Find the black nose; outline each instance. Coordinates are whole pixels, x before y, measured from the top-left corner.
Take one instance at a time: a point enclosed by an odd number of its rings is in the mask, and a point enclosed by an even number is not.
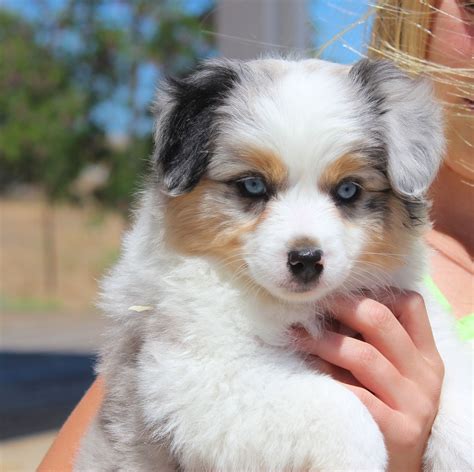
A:
[[[321,261],[323,253],[320,249],[310,248],[305,248],[288,252],[288,265],[291,272],[298,280],[304,283],[308,283],[319,277],[323,269]]]

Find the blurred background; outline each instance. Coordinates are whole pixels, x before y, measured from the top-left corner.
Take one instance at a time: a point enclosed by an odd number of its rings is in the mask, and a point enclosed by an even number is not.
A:
[[[221,55],[247,60],[269,51],[319,57],[348,64],[363,56],[370,26],[370,7],[365,0],[283,0],[0,0],[0,365],[0,470],[5,471],[34,470],[63,422],[93,380],[94,353],[99,345],[103,321],[94,306],[98,279],[118,257],[121,234],[127,228],[134,193],[140,186],[140,178],[152,149],[150,107],[156,84],[164,74],[183,75],[203,58]]]

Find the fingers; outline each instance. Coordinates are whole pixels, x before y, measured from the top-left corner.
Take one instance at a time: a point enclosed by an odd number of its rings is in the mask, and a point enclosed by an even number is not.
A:
[[[368,409],[384,435],[389,451],[400,451],[395,456],[419,460],[438,410],[444,367],[437,350],[423,299],[416,293],[391,291],[391,298],[380,302],[366,298],[357,300],[337,300],[332,307],[336,319],[344,326],[362,335],[362,340],[327,330],[322,337],[316,340],[302,330],[297,337],[297,345],[304,351],[320,358],[316,361],[318,370],[326,372],[355,394]],[[419,470],[419,464],[412,461],[410,467],[398,468],[405,470]],[[353,382],[351,375],[358,381]]]
[[[428,316],[425,304],[422,296],[415,292],[408,291],[396,293],[393,299],[389,301],[388,306],[392,310],[418,350],[426,357],[432,360],[439,360],[440,358],[436,346]]]
[[[346,370],[329,363],[318,357],[312,356],[307,360],[308,364],[313,368],[318,371],[330,375],[334,379],[342,383],[355,386],[362,386],[354,377],[350,372]]]
[[[364,387],[371,391],[384,402],[391,407],[395,409],[410,400],[405,398],[406,386],[406,381],[399,372],[376,348],[365,342],[346,336],[331,332],[327,332],[324,336],[316,341],[312,339],[309,335],[305,338],[299,338],[298,345],[304,351],[320,357],[325,361],[349,371]]]
[[[361,401],[367,408],[382,431],[386,430],[385,425],[393,420],[398,413],[389,407],[373,394],[361,386],[355,386],[346,384],[345,387],[352,391]]]
[[[333,310],[335,317],[341,322],[361,334],[365,340],[380,352],[403,374],[412,377],[418,375],[421,368],[419,354],[416,347],[409,334],[389,308],[374,300],[366,298],[355,301],[343,298],[335,302]]]

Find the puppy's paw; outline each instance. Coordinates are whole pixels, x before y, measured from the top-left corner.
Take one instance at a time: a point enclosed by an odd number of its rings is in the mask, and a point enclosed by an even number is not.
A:
[[[351,471],[357,470],[376,471],[384,471],[388,462],[388,457],[382,433],[366,408],[355,395],[338,384],[334,384],[331,389],[326,408],[323,408],[324,416],[319,424],[314,419],[309,427],[310,435],[313,439],[313,453],[314,461],[312,469],[328,471],[340,470]]]
[[[387,463],[387,454],[382,434],[368,411],[355,395],[328,377],[312,375],[298,381],[287,379],[285,385],[280,385],[278,389],[268,386],[264,403],[260,403],[259,399],[255,398],[253,414],[241,409],[238,428],[226,430],[226,439],[232,438],[231,442],[222,447],[226,442],[224,438],[219,439],[219,449],[214,449],[212,461],[204,463],[211,469],[235,471],[239,470],[258,471],[262,470],[275,471],[287,470],[298,471],[383,471]],[[188,468],[194,470],[203,469],[201,462],[198,467]]]
[[[254,370],[248,366],[231,379],[232,395],[229,395],[229,384],[224,391],[223,383],[212,385],[207,384],[194,392],[189,402],[181,402],[179,407],[167,412],[168,425],[172,425],[172,434],[168,428],[170,447],[182,469],[186,471],[219,470],[230,472],[277,471],[382,471],[387,464],[387,455],[382,435],[377,425],[366,408],[354,394],[329,377],[305,370],[298,373],[258,368]],[[149,410],[150,416],[167,403],[162,401]],[[162,419],[157,419],[157,426],[165,424]]]

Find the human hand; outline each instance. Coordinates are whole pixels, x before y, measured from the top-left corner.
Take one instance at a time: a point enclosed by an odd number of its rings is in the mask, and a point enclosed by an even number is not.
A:
[[[424,302],[419,294],[412,292],[396,293],[387,305],[368,298],[338,300],[333,307],[334,316],[342,324],[361,334],[362,340],[331,331],[326,332],[322,338],[315,340],[306,331],[298,329],[295,342],[300,350],[318,357],[314,360],[318,370],[328,373],[348,388],[365,404],[377,423],[384,437],[389,455],[389,471],[421,471],[423,454],[438,410],[444,374],[444,366],[435,344]]]

